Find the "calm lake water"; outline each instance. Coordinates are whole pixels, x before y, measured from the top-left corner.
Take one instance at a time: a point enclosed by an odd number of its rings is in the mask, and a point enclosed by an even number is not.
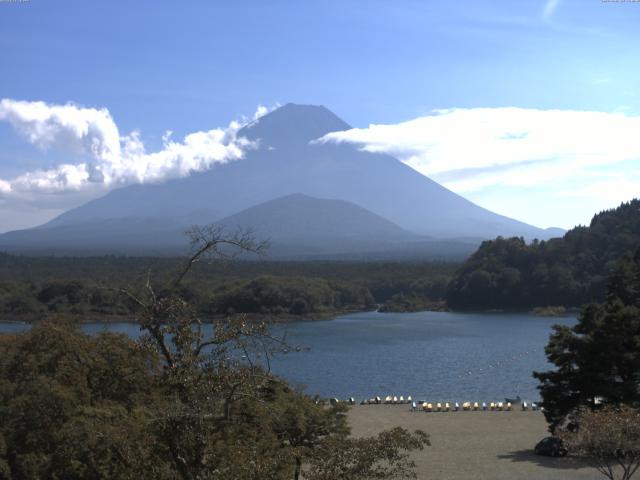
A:
[[[368,312],[341,316],[334,320],[309,322],[297,322],[276,328],[276,333],[285,333],[291,345],[303,347],[302,351],[279,355],[271,361],[272,371],[294,383],[305,386],[308,393],[312,395],[365,398],[390,395],[412,395],[414,399],[427,399],[435,401],[491,401],[519,395],[524,399],[535,400],[539,397],[531,371],[550,368],[543,353],[554,323],[573,325],[576,317],[546,318],[523,314],[469,314],[425,312],[403,314]],[[137,337],[140,332],[135,323],[94,324],[82,325],[84,332],[115,331]],[[0,332],[25,330],[29,326],[17,324],[0,324]]]

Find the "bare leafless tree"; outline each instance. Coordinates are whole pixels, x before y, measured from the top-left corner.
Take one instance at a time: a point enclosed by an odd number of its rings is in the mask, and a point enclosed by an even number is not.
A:
[[[235,258],[241,254],[263,254],[268,245],[255,239],[251,231],[241,230],[229,233],[223,227],[215,226],[193,227],[189,232],[191,252],[174,278],[160,288],[155,285],[152,273],[148,272],[144,288],[136,291],[128,287],[119,290],[137,305],[137,320],[145,334],[141,342],[159,353],[165,366],[161,381],[168,399],[163,414],[156,419],[157,435],[165,440],[180,475],[185,479],[203,478],[204,472],[211,470],[211,440],[229,424],[234,402],[250,397],[254,400],[260,397],[255,393],[271,378],[264,366],[254,361],[254,354],[259,349],[263,354],[260,358],[266,358],[283,342],[271,336],[266,322],[248,321],[243,314],[216,321],[208,328],[204,328],[202,319],[192,305],[182,297],[180,287],[196,264],[209,260],[226,260]]]
[[[227,320],[217,325],[211,338],[205,338],[202,328],[202,321],[197,314],[177,292],[184,280],[196,264],[204,261],[232,259],[243,253],[262,255],[268,247],[268,243],[257,241],[250,230],[239,230],[229,233],[223,227],[217,225],[195,226],[186,232],[190,240],[190,253],[182,267],[170,283],[168,288],[163,289],[162,295],[157,294],[153,281],[151,271],[148,272],[143,294],[136,294],[133,289],[127,288],[119,290],[138,306],[137,319],[142,329],[148,333],[170,369],[175,366],[175,354],[168,344],[169,338],[173,338],[174,343],[179,342],[183,356],[187,347],[190,354],[196,357],[207,347],[226,343],[231,339],[247,333],[248,324],[242,317],[236,321]],[[190,334],[183,330],[187,325],[190,332],[194,324],[198,328]],[[252,326],[256,333],[261,325],[254,322]]]

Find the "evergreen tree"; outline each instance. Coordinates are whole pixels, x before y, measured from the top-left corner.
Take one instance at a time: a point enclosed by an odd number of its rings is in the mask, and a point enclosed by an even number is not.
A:
[[[640,402],[640,250],[632,257],[626,257],[620,261],[611,276],[606,301],[601,304],[591,304],[584,308],[575,327],[556,326],[546,349],[547,357],[558,368],[552,371],[535,372],[534,376],[541,381],[540,390],[544,401],[545,415],[552,431],[576,413],[580,407],[596,408],[606,404],[638,406]]]

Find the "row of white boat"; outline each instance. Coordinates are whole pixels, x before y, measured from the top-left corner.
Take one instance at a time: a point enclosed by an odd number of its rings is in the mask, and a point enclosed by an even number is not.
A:
[[[512,411],[515,405],[510,401],[500,402],[472,402],[466,401],[461,403],[457,402],[431,402],[423,400],[418,401],[414,401],[411,396],[406,397],[388,396],[383,399],[378,397],[362,400],[360,405],[393,404],[410,404],[413,410],[422,410],[428,412],[468,411]],[[522,401],[518,402],[522,411],[530,410],[535,411],[543,409],[537,403],[533,402]],[[347,401],[351,404],[355,404],[355,400],[351,398]]]

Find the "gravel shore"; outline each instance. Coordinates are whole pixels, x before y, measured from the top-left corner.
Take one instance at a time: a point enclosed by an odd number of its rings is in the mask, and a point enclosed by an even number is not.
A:
[[[517,479],[548,480],[598,479],[603,478],[596,470],[570,458],[553,458],[537,456],[533,452],[533,448],[538,441],[548,435],[547,425],[541,412],[522,411],[486,412],[478,411],[437,413],[411,412],[409,405],[357,405],[348,413],[353,436],[365,436],[374,435],[382,430],[398,426],[412,430],[421,429],[430,435],[432,446],[413,455],[418,467],[418,479],[459,480],[512,480]]]

